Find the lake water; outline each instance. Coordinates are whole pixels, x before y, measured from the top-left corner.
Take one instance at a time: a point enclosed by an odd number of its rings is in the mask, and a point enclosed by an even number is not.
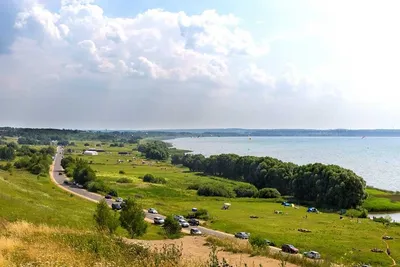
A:
[[[400,191],[400,138],[394,137],[368,137],[364,138],[358,137],[250,137],[206,137],[204,138],[182,138],[167,140],[177,148],[186,149],[207,156],[224,153],[234,153],[240,155],[269,156],[298,164],[303,164],[319,162],[327,164],[335,164],[352,170],[366,181],[368,185],[384,189],[395,191]]]

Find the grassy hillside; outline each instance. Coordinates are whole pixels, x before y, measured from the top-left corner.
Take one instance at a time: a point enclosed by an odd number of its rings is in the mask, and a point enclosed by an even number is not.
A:
[[[395,226],[388,227],[367,219],[351,219],[347,217],[341,220],[337,214],[326,213],[314,214],[307,214],[305,207],[293,208],[285,208],[273,200],[269,200],[242,198],[231,199],[216,197],[201,197],[196,195],[196,191],[187,189],[189,185],[211,183],[232,188],[240,183],[217,177],[210,177],[190,172],[185,168],[180,168],[163,162],[151,161],[141,158],[134,145],[126,146],[122,148],[110,148],[104,144],[105,153],[101,153],[97,156],[83,156],[75,152],[75,156],[82,157],[92,162],[91,166],[96,172],[98,177],[117,190],[122,197],[136,196],[149,207],[154,207],[164,214],[180,214],[185,215],[194,207],[207,209],[213,219],[206,223],[209,227],[230,233],[245,231],[273,240],[278,246],[288,242],[298,247],[301,251],[316,250],[320,252],[324,258],[329,258],[336,262],[367,263],[377,266],[388,266],[392,260],[384,253],[371,253],[372,248],[386,249],[386,245],[382,240],[382,235],[390,235],[394,237],[393,241],[388,241],[394,258],[400,262],[400,245],[396,240],[400,236],[400,228]],[[142,182],[142,177],[148,173],[167,179],[167,184],[150,184]],[[220,209],[224,202],[232,203],[231,209],[226,211]],[[117,180],[123,177],[131,179],[132,183],[118,183]],[[126,156],[118,155],[118,151],[129,151],[133,154]],[[305,228],[311,230],[311,233],[300,233],[297,228]],[[84,148],[79,143],[75,150],[81,152]],[[274,214],[275,209],[283,211],[281,215]],[[259,216],[259,219],[250,219],[251,215]],[[123,163],[116,162],[123,159]]]

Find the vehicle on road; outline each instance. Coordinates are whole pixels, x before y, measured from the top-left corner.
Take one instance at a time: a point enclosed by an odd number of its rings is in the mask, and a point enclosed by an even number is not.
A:
[[[389,236],[383,236],[382,239],[387,240],[393,240],[393,237]]]
[[[111,208],[112,206],[112,210],[121,210],[122,208],[120,204],[121,203],[112,203]]]
[[[174,215],[174,219],[178,221],[180,220],[184,220],[185,219],[184,216],[180,215]]]
[[[190,226],[188,222],[186,220],[182,219],[178,220],[178,221],[182,228],[186,228]]]
[[[149,208],[151,209],[148,209],[148,213],[157,214],[158,214],[157,210],[153,208]]]
[[[105,196],[105,199],[112,199],[112,196],[108,194],[108,195]]]
[[[248,239],[250,236],[250,234],[245,232],[237,232],[239,233],[235,233],[235,237],[241,239]]]
[[[60,175],[63,175],[63,173],[61,172],[57,173]]]
[[[160,217],[156,217],[153,219],[154,223],[155,224],[164,224],[164,219]]]
[[[118,197],[118,199],[117,197],[115,201],[118,202],[123,202],[123,199],[120,197]]]
[[[63,183],[63,184],[70,185],[70,182],[68,180],[64,180]]]
[[[290,244],[284,244],[283,246],[282,244],[281,250],[284,252],[292,254],[297,254],[299,252],[297,248]]]
[[[304,252],[303,255],[308,258],[313,259],[320,259],[321,257],[320,253],[319,253],[315,251],[307,251],[309,252]]]
[[[192,218],[193,219],[189,219],[188,222],[191,226],[199,226],[200,224],[199,220]]]
[[[190,234],[193,235],[200,235],[203,233],[197,228],[193,228],[190,230]]]

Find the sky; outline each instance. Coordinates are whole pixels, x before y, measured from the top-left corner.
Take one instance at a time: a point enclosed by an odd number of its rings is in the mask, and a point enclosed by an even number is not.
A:
[[[321,129],[344,128],[355,129],[400,128],[400,81],[399,76],[400,48],[400,2],[395,0],[375,1],[248,0],[193,1],[165,0],[0,0],[0,126],[69,128],[78,129],[163,129],[186,128],[306,128]]]

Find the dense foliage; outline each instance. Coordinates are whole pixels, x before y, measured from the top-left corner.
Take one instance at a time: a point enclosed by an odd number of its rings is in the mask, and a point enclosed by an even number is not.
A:
[[[160,184],[165,184],[166,182],[165,178],[161,177],[156,177],[151,174],[146,174],[145,176],[144,174],[143,180],[144,182]]]
[[[179,235],[181,232],[181,226],[177,220],[176,220],[170,215],[165,218],[163,226],[166,236],[170,238]]]
[[[138,147],[138,151],[142,153],[145,157],[149,159],[160,160],[165,160],[169,158],[169,149],[167,144],[161,141],[155,140],[153,141],[148,141],[139,145]]]
[[[202,172],[209,175],[219,176],[238,181],[247,182],[262,190],[257,194],[261,197],[279,196],[278,193],[285,195],[292,195],[301,201],[311,201],[319,205],[341,208],[347,208],[356,207],[362,204],[367,195],[365,190],[366,184],[363,179],[350,170],[334,165],[312,164],[301,166],[296,165],[292,163],[288,163],[269,157],[240,156],[233,154],[224,154],[211,156],[207,158],[201,155],[195,155],[187,154],[185,155],[174,155],[171,161],[175,164],[181,164],[189,168],[191,171]],[[221,196],[231,195],[226,189],[209,186],[201,186],[198,190],[198,195]],[[240,196],[251,195],[251,190],[245,190],[241,187],[235,188],[236,195]],[[273,192],[269,189],[263,190],[263,188],[275,188],[279,192]]]
[[[7,146],[1,146],[0,149],[0,160],[5,160],[10,161],[15,159],[16,153],[14,148]]]
[[[197,194],[201,196],[217,196],[231,198],[231,197],[235,197],[235,193],[229,188],[219,185],[209,184],[205,184],[207,185],[203,185],[199,186],[198,191],[197,189]]]
[[[277,189],[273,188],[263,188],[258,191],[258,197],[261,198],[279,198],[281,195],[279,191]]]
[[[96,223],[96,226],[99,231],[106,231],[110,233],[111,234],[115,233],[116,230],[120,224],[118,213],[111,210],[108,205],[106,201],[103,199],[97,205],[96,210],[94,214],[94,219]]]
[[[49,147],[38,150],[33,148],[29,148],[25,146],[20,146],[17,150],[16,154],[20,157],[14,163],[14,167],[18,169],[25,169],[33,174],[38,175],[45,175],[49,172],[50,166],[52,162],[52,157],[56,152],[54,147]]]
[[[233,189],[236,194],[237,197],[254,197],[258,196],[258,190],[254,185],[248,184],[245,184],[237,186]]]
[[[120,218],[121,226],[126,229],[132,238],[139,237],[145,234],[147,230],[147,222],[143,219],[145,218],[145,214],[141,205],[131,198],[128,198],[125,203],[120,214]]]

